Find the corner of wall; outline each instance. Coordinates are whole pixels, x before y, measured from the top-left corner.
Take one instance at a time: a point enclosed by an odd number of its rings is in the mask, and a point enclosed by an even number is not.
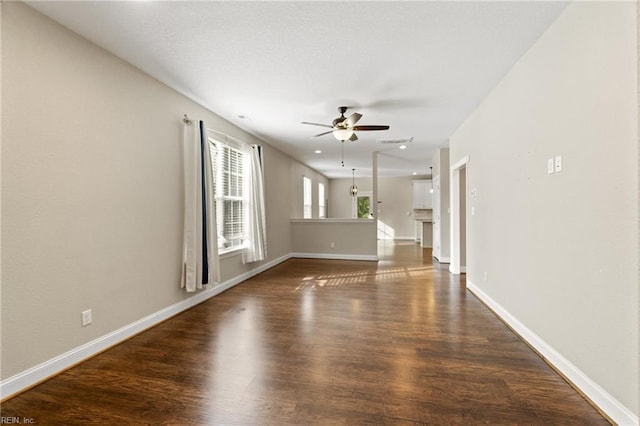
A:
[[[640,116],[640,0],[637,0],[635,4],[636,6],[636,27],[637,37],[636,41],[637,57],[637,106],[636,117]],[[640,354],[640,261],[638,267],[638,275],[637,280],[639,288],[638,295],[638,328],[639,332],[638,339],[638,351]],[[639,183],[638,192],[638,202],[637,206],[638,210],[638,227],[637,231],[638,235],[638,239],[640,242],[640,185]],[[638,164],[640,164],[640,119],[637,119],[638,125],[637,133],[638,139]],[[640,408],[640,379],[638,382],[638,392],[639,398],[638,405]],[[640,167],[638,167],[638,182],[640,182]],[[636,258],[640,258],[640,245],[636,257]]]

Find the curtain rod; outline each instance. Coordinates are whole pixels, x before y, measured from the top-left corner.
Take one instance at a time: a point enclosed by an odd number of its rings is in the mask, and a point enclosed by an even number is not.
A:
[[[214,129],[209,128],[205,129],[209,132],[215,133],[224,137],[224,138],[228,140],[226,141],[231,140],[238,143],[247,144],[247,143],[239,139],[222,132]]]
[[[234,141],[238,143],[242,143],[245,144],[246,142],[222,132],[214,129],[209,128],[205,129],[209,132],[215,133],[224,137],[225,139]],[[186,115],[188,114],[184,114],[183,118],[183,122],[187,125],[191,126],[194,122]]]

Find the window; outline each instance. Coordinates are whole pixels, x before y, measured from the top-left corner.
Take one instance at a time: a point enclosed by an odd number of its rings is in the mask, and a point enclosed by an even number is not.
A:
[[[318,217],[321,218],[325,218],[325,187],[323,183],[319,183],[318,186]]]
[[[303,218],[307,219],[312,218],[312,184],[311,179],[303,176]]]
[[[244,155],[242,151],[225,143],[210,138],[213,176],[213,184],[216,201],[216,211],[218,242],[220,252],[228,251],[242,247],[246,237],[245,208],[247,204],[244,177]]]

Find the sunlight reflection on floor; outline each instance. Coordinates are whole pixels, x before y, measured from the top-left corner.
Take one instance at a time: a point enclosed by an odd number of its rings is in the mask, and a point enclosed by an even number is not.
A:
[[[399,267],[380,269],[374,272],[370,271],[360,271],[340,273],[323,274],[315,276],[308,276],[304,278],[300,284],[296,287],[295,291],[299,291],[307,289],[319,289],[337,287],[348,285],[356,285],[367,281],[368,277],[375,276],[374,279],[378,281],[397,280],[414,278],[433,273],[433,266],[428,265],[419,267]]]

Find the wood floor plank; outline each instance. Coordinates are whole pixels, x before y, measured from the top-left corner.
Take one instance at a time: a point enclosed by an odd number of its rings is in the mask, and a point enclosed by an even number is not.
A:
[[[587,425],[608,424],[606,420],[464,287],[464,277],[450,275],[446,267],[433,261],[429,251],[412,242],[379,242],[379,262],[291,259],[1,404],[2,416],[30,417],[40,425],[130,424],[183,425],[420,424],[574,424]]]

